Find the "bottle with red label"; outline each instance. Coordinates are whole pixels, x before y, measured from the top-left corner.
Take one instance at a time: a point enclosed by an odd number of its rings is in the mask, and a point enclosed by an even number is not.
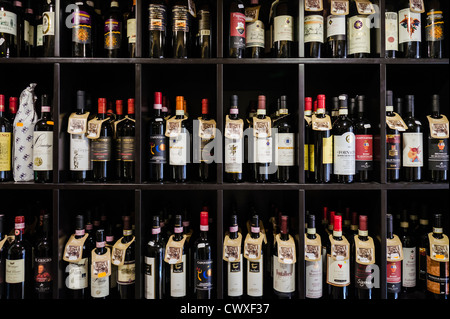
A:
[[[402,262],[399,257],[400,251],[402,248],[400,244],[399,247],[395,248],[391,247],[387,247],[388,258],[390,254],[391,256],[387,261],[387,270],[386,275],[387,285],[387,299],[399,299],[400,294],[402,285]],[[393,217],[391,214],[387,214],[387,239],[394,239],[393,224]],[[393,260],[395,256],[400,260]],[[396,251],[393,250],[396,249]]]
[[[372,180],[373,162],[373,135],[371,125],[366,116],[365,109],[365,95],[360,95],[356,97],[356,111],[354,124],[355,132],[355,144],[356,176],[356,181],[361,182],[368,182]]]
[[[243,1],[239,0],[235,0],[231,2],[230,11],[230,19],[229,42],[229,58],[243,58],[245,53],[246,41],[246,37],[245,30],[246,32],[245,17],[245,9]]]
[[[53,279],[52,272],[53,268],[52,261],[53,252],[50,235],[50,214],[44,214],[42,221],[42,233],[34,249],[34,291],[36,299],[51,299],[53,292]]]

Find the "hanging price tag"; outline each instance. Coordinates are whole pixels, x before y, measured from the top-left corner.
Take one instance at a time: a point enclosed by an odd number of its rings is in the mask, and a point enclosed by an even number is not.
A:
[[[349,13],[349,1],[347,0],[332,0],[331,2],[331,6],[330,10],[332,15],[348,15]]]
[[[307,234],[305,234],[305,260],[310,261],[317,261],[321,260],[322,250],[321,238],[319,234],[316,234],[316,238],[315,239],[311,239],[307,237]]]
[[[407,126],[403,120],[400,115],[395,112],[391,112],[395,115],[392,117],[386,117],[386,123],[391,129],[401,131],[405,131],[407,130]]]
[[[186,235],[183,235],[183,236],[182,240],[178,241],[173,240],[174,236],[175,235],[171,235],[166,246],[165,255],[164,261],[169,264],[176,264],[182,262],[183,249],[184,243],[186,239]]]
[[[427,116],[428,122],[429,122],[430,132],[430,136],[433,138],[439,138],[443,139],[445,138],[449,138],[449,121],[445,115],[441,115],[441,118],[439,119],[432,118],[431,116]]]
[[[281,240],[281,236],[282,235],[278,234],[276,236],[276,240],[278,248],[278,261],[283,264],[292,264],[296,263],[296,254],[295,243],[293,238],[290,234],[288,239],[287,241]]]
[[[111,253],[110,249],[106,246],[106,253],[102,255],[99,255],[95,253],[95,249],[92,250],[92,258],[91,273],[93,278],[103,278],[111,275]]]
[[[223,260],[227,262],[239,262],[241,254],[242,236],[240,232],[238,234],[238,238],[234,239],[230,239],[228,233],[225,237],[224,241],[223,256]]]
[[[104,122],[110,120],[110,118],[100,120],[96,119],[91,120],[88,122],[88,126],[86,136],[91,139],[95,139],[99,138],[102,124]]]
[[[355,255],[356,261],[357,263],[365,265],[375,264],[375,253],[374,255],[375,248],[373,239],[369,236],[367,241],[361,241],[358,236],[359,235],[355,235],[354,237],[356,256]]]
[[[322,11],[323,9],[323,0],[305,0],[305,11]]]
[[[72,113],[69,118],[68,123],[67,132],[70,134],[85,134],[87,129],[87,121],[89,116],[89,112],[84,113],[86,114],[80,114]]]
[[[314,114],[313,113],[311,121],[312,123],[312,128],[313,130],[322,131],[326,131],[331,130],[332,126],[331,121],[331,119],[329,115],[325,115],[325,117],[318,117]]]
[[[398,236],[394,235],[392,239],[387,238],[387,261],[390,262],[400,261],[403,260],[403,253],[402,244]]]
[[[83,237],[79,238],[75,238],[74,234],[73,233],[67,242],[64,251],[63,260],[69,262],[77,263],[78,262],[82,259],[83,247],[86,240],[89,234],[85,234]]]
[[[135,241],[134,235],[131,241],[126,243],[122,243],[122,238],[124,237],[121,238],[116,242],[112,248],[112,254],[111,258],[114,265],[119,266],[123,265],[125,260],[125,253],[128,247]]]
[[[442,262],[449,262],[449,240],[447,235],[443,234],[443,238],[440,239],[433,237],[433,233],[429,232],[428,236],[430,244],[430,258],[435,261]]]

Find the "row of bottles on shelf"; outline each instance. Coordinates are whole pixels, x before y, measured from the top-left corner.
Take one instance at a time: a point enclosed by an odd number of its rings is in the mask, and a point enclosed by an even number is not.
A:
[[[294,57],[296,38],[294,28],[299,22],[304,24],[305,56],[315,58],[327,57],[338,58],[354,57],[359,58],[375,57],[380,55],[380,10],[378,1],[305,1],[303,21],[296,21],[296,3],[288,0],[269,1],[265,0],[233,0],[229,5],[228,52],[225,57],[238,58],[255,58],[270,57],[285,58]],[[211,19],[214,13],[208,0],[179,0],[168,3],[162,0],[152,0],[144,4],[145,16],[143,23],[145,50],[144,57],[157,58],[173,57],[178,58],[212,58],[213,31]],[[119,1],[111,1],[107,12],[102,12],[94,0],[73,1],[69,4],[62,34],[71,39],[71,56],[76,57],[136,57],[136,0],[124,7],[119,7]],[[444,53],[444,20],[440,0],[417,1],[405,0],[398,4],[387,0],[385,6],[385,58],[401,57],[410,58],[442,58]],[[0,36],[4,40],[0,46],[0,57],[28,56],[53,56],[55,41],[55,1],[40,1],[37,9],[30,1],[13,1],[2,0],[0,6],[6,14],[2,19],[12,18],[13,25],[1,27]]]

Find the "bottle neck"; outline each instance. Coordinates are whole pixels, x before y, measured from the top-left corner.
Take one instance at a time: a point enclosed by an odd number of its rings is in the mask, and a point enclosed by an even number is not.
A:
[[[102,242],[97,241],[96,244],[96,248],[98,253],[104,253],[106,250],[106,241],[100,241]]]
[[[51,110],[50,106],[42,106],[41,109],[41,118],[44,119],[51,119]]]
[[[181,241],[183,237],[184,231],[184,229],[182,225],[176,225],[174,228],[174,240],[177,241]]]
[[[307,237],[310,239],[315,239],[316,237],[316,228],[307,228]]]
[[[255,226],[251,226],[251,234],[250,232],[251,237],[255,239],[260,237],[260,228]]]
[[[229,238],[232,239],[237,239],[238,237],[238,226],[236,225],[234,225],[229,228]]]
[[[368,232],[369,231],[365,230],[358,229],[358,236],[360,240],[364,241],[368,240]]]
[[[442,239],[443,237],[443,228],[439,227],[433,227],[433,237],[438,239]]]

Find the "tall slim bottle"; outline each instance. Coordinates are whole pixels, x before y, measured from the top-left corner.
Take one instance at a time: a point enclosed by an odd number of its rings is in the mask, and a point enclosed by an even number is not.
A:
[[[51,57],[55,56],[55,38],[56,22],[57,24],[56,17],[56,4],[54,0],[48,0],[44,2],[43,8],[42,21],[43,21],[42,26],[42,33],[43,55],[45,57]]]
[[[162,0],[151,0],[148,5],[148,31],[149,29],[148,38],[148,57],[153,58],[163,58],[166,56],[167,26],[168,26],[166,1]]]
[[[259,253],[260,257],[261,258],[257,259],[251,260],[247,258],[246,263],[246,297],[250,299],[259,299],[263,298],[264,294],[264,275],[265,271],[263,268],[264,264],[264,258],[268,258],[264,254],[265,248],[259,246],[260,252],[252,252],[255,253]],[[257,240],[260,238],[260,221],[259,216],[255,214],[251,217],[250,238]]]
[[[324,256],[322,251],[320,251],[321,257],[320,259],[317,259],[317,251],[313,249],[308,250],[306,246],[305,251],[305,256],[313,260],[305,260],[305,297],[308,299],[319,299],[323,297],[323,262]],[[320,240],[317,235],[321,236],[317,232],[315,214],[309,214],[307,221],[307,225],[306,238],[310,240],[314,240],[319,239],[317,243],[319,250],[322,250],[322,235]]]
[[[214,154],[214,148],[210,145],[213,145],[214,141],[211,137],[206,136],[204,137],[199,137],[198,141],[199,147],[197,151],[199,161],[198,166],[197,174],[199,181],[204,182],[209,182],[215,179],[216,174],[216,168]],[[208,99],[202,99],[201,104],[201,113],[202,111],[201,120],[204,121],[208,121],[211,119],[209,103]]]
[[[385,58],[395,58],[399,57],[398,50],[399,50],[398,27],[399,27],[398,20],[398,13],[394,6],[394,1],[386,1],[385,4]]]
[[[203,0],[198,3],[197,10],[197,20],[198,22],[196,38],[196,56],[200,58],[212,58],[212,40],[213,32],[212,34],[211,13],[211,9],[208,0]]]
[[[4,182],[12,180],[12,156],[11,158],[13,128],[12,124],[6,116],[5,103],[5,97],[2,93],[0,96],[0,146],[2,150],[0,153],[0,182]]]
[[[312,136],[314,145],[314,181],[317,183],[327,183],[331,181],[331,178],[333,166],[333,137],[331,127],[325,127],[317,125],[317,127],[313,124]],[[326,118],[325,107],[325,95],[318,95],[317,97],[318,105],[316,115],[317,119],[323,120]]]
[[[160,221],[159,216],[155,215],[152,220],[151,238],[147,244],[144,260],[144,295],[145,299],[161,299],[165,297],[166,289],[166,282],[164,262],[165,247],[165,243],[161,235]]]
[[[429,0],[426,5],[427,13],[425,29],[426,47],[426,57],[429,58],[441,59],[444,55],[444,30],[445,22],[441,6],[441,2],[437,0]]]
[[[53,295],[53,250],[52,239],[50,235],[50,214],[44,214],[42,223],[43,227],[41,236],[35,246],[34,251],[34,295],[36,299],[52,299]]]
[[[305,2],[304,33],[304,38],[305,46],[304,50],[306,58],[320,58],[325,56],[324,51],[325,33],[325,29],[323,5],[323,1],[316,1],[316,6],[313,7],[307,6],[308,2]]]
[[[172,54],[174,58],[187,58],[191,56],[192,26],[192,17],[189,11],[189,5],[187,0],[175,0],[174,4],[172,7]]]
[[[270,177],[269,170],[270,166],[272,162],[272,137],[267,135],[271,132],[263,132],[263,136],[262,134],[261,137],[254,137],[254,147],[253,145],[254,153],[254,180],[257,182],[268,182]],[[263,95],[258,95],[258,106],[256,118],[263,120],[267,119],[266,112],[266,97]],[[253,130],[257,129],[254,126]]]
[[[356,97],[357,110],[354,123],[355,133],[355,150],[356,172],[355,180],[359,182],[368,182],[372,180],[373,176],[373,136],[371,124],[366,115],[365,104],[365,95],[360,95]]]
[[[280,99],[279,116],[274,126],[276,130],[275,139],[275,152],[274,156],[277,169],[275,176],[275,180],[281,183],[291,182],[293,178],[295,166],[295,153],[296,147],[295,136],[288,111],[287,102],[287,98],[284,94]]]
[[[415,117],[415,112],[414,95],[406,95],[406,104],[404,121],[407,126],[407,130],[402,133],[402,147],[403,151],[402,156],[402,163],[403,176],[406,182],[417,182],[422,180],[423,162],[423,154],[424,150],[423,145],[423,138],[422,125],[418,118]]]
[[[387,299],[399,299],[401,291],[402,281],[402,262],[400,259],[400,253],[401,245],[399,246],[395,246],[387,247],[387,253],[388,257],[387,266],[387,273],[386,277],[387,285]],[[394,238],[393,216],[390,214],[386,215],[387,220],[386,225],[387,239],[393,240]]]
[[[230,99],[230,108],[228,118],[232,121],[236,121],[241,120],[241,125],[239,126],[232,124],[229,129],[230,131],[224,134],[230,134],[229,137],[225,136],[224,154],[225,162],[224,168],[225,172],[224,180],[228,182],[243,182],[243,162],[244,158],[243,154],[244,148],[244,138],[243,134],[244,126],[243,120],[239,118],[238,95],[232,95]]]
[[[215,270],[213,258],[213,250],[210,239],[208,237],[209,225],[208,212],[203,210],[200,214],[200,233],[198,238],[193,245],[193,250],[194,274],[195,278],[194,285],[194,295],[196,299],[210,299],[214,298],[214,274]]]
[[[231,2],[230,7],[229,45],[229,50],[228,57],[233,58],[243,58],[245,54],[246,40],[245,10],[243,1],[239,0],[235,0]]]
[[[293,9],[293,2],[286,0],[280,0],[273,4],[272,10],[274,18],[273,19],[273,40],[274,58],[288,58],[293,57],[294,53],[294,18],[291,12]]]
[[[167,151],[168,141],[165,135],[165,121],[162,115],[162,92],[154,92],[154,104],[153,106],[154,114],[149,124],[149,128],[148,170],[149,177],[148,178],[150,182],[162,182],[167,179]]]
[[[136,246],[131,223],[130,216],[124,216],[122,220],[123,220],[123,237],[120,239],[122,244],[128,246],[124,252],[124,261],[123,265],[118,266],[117,285],[120,299],[131,299],[131,300],[135,298],[135,287],[136,283],[135,278],[135,272],[136,268],[135,259]]]
[[[417,246],[416,237],[413,230],[411,230],[406,210],[402,213],[402,218],[400,222],[400,230],[399,237],[402,243],[403,254],[404,258],[402,262],[402,295],[407,295],[411,293],[416,289],[417,283],[417,273],[418,275],[417,266],[418,248]]]
[[[277,239],[274,246],[272,266],[273,268],[273,292],[276,298],[281,299],[294,299],[296,295],[296,265],[293,261],[293,256],[288,254],[282,258],[287,262],[283,263],[279,262],[279,243]],[[281,243],[289,241],[291,237],[289,233],[288,216],[282,214],[281,218],[279,239]],[[293,254],[295,252],[291,249],[289,253]]]
[[[168,287],[167,285],[168,293],[168,298],[177,299],[185,299],[188,295],[188,270],[187,255],[188,251],[186,240],[183,244],[180,251],[180,260],[178,263],[172,264],[167,263],[167,275]],[[182,215],[175,215],[174,225],[173,240],[176,242],[181,242],[184,236],[183,231],[182,219]]]
[[[433,125],[434,121],[440,122],[438,121],[444,118],[440,112],[440,96],[435,94],[431,99],[431,113],[428,119],[428,128],[426,136],[427,136],[428,168],[427,166],[428,174],[428,179],[432,182],[440,183],[448,181],[448,167],[449,159],[448,142],[449,140],[446,136],[445,132],[435,128],[439,127],[439,125]]]
[[[390,127],[386,123],[386,182],[397,182],[400,180],[401,158],[401,135],[399,129],[394,129]],[[394,117],[393,95],[393,91],[386,91],[386,118],[390,118]]]
[[[122,53],[123,29],[124,31],[123,22],[123,16],[120,10],[118,1],[112,0],[108,9],[105,14],[104,23],[104,32],[103,41],[104,57],[109,58],[117,58],[122,57]]]
[[[121,181],[126,182],[134,182],[135,178],[135,167],[136,163],[135,154],[136,146],[135,137],[136,133],[135,132],[136,128],[135,119],[135,100],[131,98],[127,100],[127,115],[125,119],[117,124],[116,131],[117,129],[116,135],[120,140],[120,149],[119,153],[120,159],[119,163],[120,177]]]
[[[96,278],[92,275],[90,288],[91,292],[91,298],[96,299],[109,299],[111,291],[110,290],[110,282],[111,278],[107,275],[104,276],[100,275]],[[106,246],[106,238],[104,229],[98,229],[95,234],[95,247],[92,251],[92,254],[104,256],[108,253]],[[105,268],[96,270],[101,273],[107,272],[108,269]],[[94,274],[94,265],[91,265],[92,274]],[[94,260],[91,261],[94,263]],[[111,266],[111,263],[108,264]]]
[[[189,132],[187,127],[186,120],[182,120],[185,118],[184,102],[183,96],[176,96],[176,112],[175,119],[182,121],[180,124],[181,128],[179,134],[175,137],[169,137],[169,156],[170,168],[171,180],[175,182],[186,182],[188,177],[187,175],[188,169],[187,170],[189,157],[188,155],[189,151],[188,148],[190,144]]]
[[[94,42],[94,38],[96,40],[97,27],[97,22],[94,10],[94,8],[87,3],[90,1],[81,1],[76,3],[76,8],[73,13],[72,26],[72,57],[94,57],[94,50],[96,43]]]
[[[244,263],[242,249],[242,242],[239,255],[235,254],[235,249],[230,254],[232,258],[228,257],[228,261],[224,261],[224,268],[226,271],[226,298],[231,299],[242,299],[244,292]],[[238,239],[239,233],[238,216],[235,214],[233,214],[230,219],[230,223],[228,235],[230,240],[234,241]]]
[[[344,14],[332,14],[331,12],[328,12],[326,24],[326,56],[330,58],[347,58],[347,16]],[[332,9],[330,4],[329,11]]]
[[[4,214],[0,214],[0,300],[2,300],[6,299],[6,287],[5,274],[5,270],[7,255],[9,247],[9,242],[7,239],[7,234],[4,232],[6,223]]]
[[[410,0],[403,0],[399,6],[398,17],[399,29],[399,50],[403,58],[421,58],[422,54],[421,55],[422,27],[422,14],[417,12],[412,11],[410,7]]]
[[[137,43],[136,20],[136,0],[133,0],[130,10],[128,14],[126,22],[127,38],[127,49],[128,57],[131,58],[135,58],[136,56]]]
[[[17,14],[11,2],[12,1],[0,1],[0,9],[2,13],[0,19],[2,25],[7,26],[0,30],[0,58],[18,57],[17,38],[17,29],[18,31],[17,22]]]
[[[312,138],[312,127],[311,123],[312,119],[312,97],[306,97],[305,100],[304,118],[305,116],[304,125],[304,164],[305,182],[313,182],[314,166],[314,146]]]

